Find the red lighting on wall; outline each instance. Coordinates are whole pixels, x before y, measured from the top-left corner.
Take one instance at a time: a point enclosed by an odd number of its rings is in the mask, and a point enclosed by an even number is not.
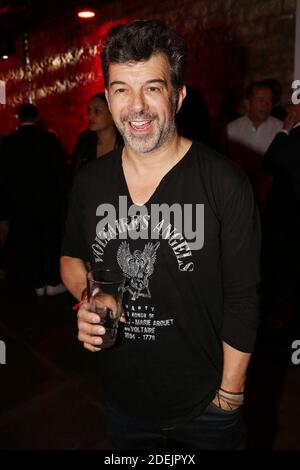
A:
[[[95,12],[91,10],[82,10],[78,12],[78,17],[82,19],[89,19],[95,17]]]
[[[9,12],[11,8],[12,7],[8,4],[6,5],[5,5],[1,7],[0,8],[0,15],[3,15]]]

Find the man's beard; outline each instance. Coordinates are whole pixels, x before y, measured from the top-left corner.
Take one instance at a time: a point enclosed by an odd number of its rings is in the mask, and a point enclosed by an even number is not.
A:
[[[142,112],[140,113],[128,113],[122,116],[120,122],[116,124],[124,140],[125,144],[129,146],[134,152],[141,153],[148,153],[162,146],[166,142],[168,141],[173,134],[176,127],[175,122],[175,117],[173,113],[171,118],[167,121],[163,125],[159,123],[159,116],[155,113]],[[130,130],[129,123],[136,120],[143,121],[152,121],[151,126],[153,128],[149,134],[141,135],[142,136],[134,135]]]

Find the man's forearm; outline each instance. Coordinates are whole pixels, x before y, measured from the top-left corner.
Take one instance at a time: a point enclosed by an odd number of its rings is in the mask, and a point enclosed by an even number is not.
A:
[[[222,380],[221,384],[221,388],[230,392],[244,392],[245,384],[249,362],[251,357],[251,353],[242,352],[232,347],[223,341],[223,346],[224,360]]]
[[[66,256],[62,256],[60,262],[60,271],[62,279],[64,284],[69,291],[77,300],[81,300],[82,291],[86,286],[86,274],[87,270],[85,265],[83,261],[78,258],[74,258]]]

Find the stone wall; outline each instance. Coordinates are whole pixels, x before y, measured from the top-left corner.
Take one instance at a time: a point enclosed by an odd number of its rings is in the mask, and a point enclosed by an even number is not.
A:
[[[50,23],[41,30],[30,33],[29,38],[32,79],[30,86],[24,76],[24,60],[22,38],[18,38],[16,55],[7,61],[0,61],[0,80],[7,81],[7,106],[0,105],[0,134],[10,132],[16,125],[14,115],[17,105],[27,100],[30,92],[39,108],[45,125],[57,132],[69,152],[72,148],[79,133],[86,125],[86,107],[89,96],[103,88],[99,56],[101,39],[112,24],[138,18],[159,18],[164,20],[187,40],[189,53],[189,60],[186,81],[190,84],[200,88],[207,103],[212,118],[217,120],[225,95],[237,100],[241,98],[245,86],[250,80],[271,77],[279,79],[284,88],[284,102],[288,103],[291,93],[290,85],[293,78],[296,0],[150,0],[134,0],[127,2],[121,0],[110,6],[102,6],[96,20],[85,24],[81,23],[73,16],[55,23]]]

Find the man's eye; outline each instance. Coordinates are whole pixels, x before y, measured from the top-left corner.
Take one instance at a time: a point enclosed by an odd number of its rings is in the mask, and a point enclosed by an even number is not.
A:
[[[125,92],[126,90],[124,88],[120,88],[115,90],[115,94],[121,94]]]
[[[149,86],[148,91],[153,92],[158,92],[161,90],[157,87],[152,87],[154,86],[150,87]]]

